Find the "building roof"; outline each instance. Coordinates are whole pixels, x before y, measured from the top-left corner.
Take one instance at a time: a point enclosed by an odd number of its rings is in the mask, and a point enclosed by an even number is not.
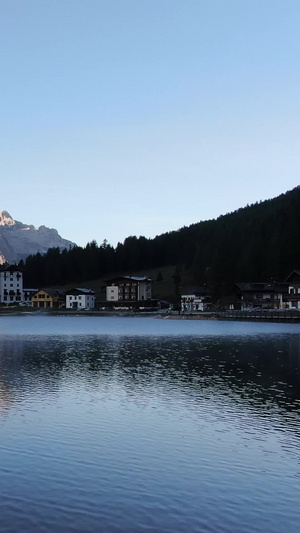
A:
[[[146,276],[117,276],[117,277],[106,280],[106,284],[124,280],[125,281],[129,280],[134,281],[140,282],[145,281],[151,282],[152,280]]]
[[[200,287],[190,288],[186,290],[187,291],[181,293],[181,296],[193,296],[191,295],[198,296],[209,296],[210,294],[209,288],[206,286],[202,286],[204,287]]]
[[[65,291],[65,295],[80,295],[78,294],[87,295],[94,295],[95,293],[95,292],[88,288],[75,288]]]
[[[271,292],[275,293],[282,292],[287,292],[288,288],[288,284],[283,282],[242,282],[240,283],[236,283],[236,286],[243,292]]]
[[[41,288],[36,291],[36,293],[43,291],[49,295],[50,296],[64,296],[65,294],[65,290],[61,289],[51,288]]]
[[[284,281],[287,282],[291,280],[295,277],[297,278],[298,277],[300,281],[300,270],[293,270],[287,277]]]
[[[16,265],[12,265],[6,266],[7,265],[3,265],[0,267],[0,271],[9,272],[13,272],[17,271],[18,272],[23,272],[24,270]]]

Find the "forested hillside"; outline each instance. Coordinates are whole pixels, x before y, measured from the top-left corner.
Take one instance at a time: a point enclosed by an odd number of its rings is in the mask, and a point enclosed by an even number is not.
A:
[[[244,280],[263,281],[271,279],[280,280],[284,279],[292,269],[300,267],[300,186],[292,190],[273,199],[251,205],[213,220],[202,222],[148,239],[142,237],[130,236],[114,248],[105,241],[100,246],[94,241],[88,244],[85,248],[75,247],[70,250],[51,249],[43,256],[39,254],[28,257],[25,263],[21,263],[25,271],[24,277],[26,286],[36,287],[64,285],[98,278],[116,273],[128,273],[175,264],[179,274],[184,272],[193,284],[208,283],[217,295],[222,295],[230,291],[234,282]]]

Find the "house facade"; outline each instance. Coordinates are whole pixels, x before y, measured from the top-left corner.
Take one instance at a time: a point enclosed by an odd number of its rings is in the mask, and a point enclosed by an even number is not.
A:
[[[7,304],[20,303],[23,299],[23,271],[16,266],[12,265],[11,266],[3,267],[0,271],[0,304]]]
[[[205,286],[204,288],[191,291],[181,295],[181,310],[182,312],[205,311],[210,301],[208,290]]]
[[[95,293],[91,289],[83,288],[75,288],[65,292],[66,304],[66,309],[94,309],[95,305]]]
[[[271,282],[267,283],[263,282],[252,283],[248,282],[236,283],[241,301],[241,310],[249,310],[257,308],[260,309],[278,309],[284,307],[284,299],[288,292],[288,284],[286,283]]]
[[[36,292],[32,297],[32,307],[37,308],[59,308],[65,306],[65,291],[63,290],[49,288],[51,289],[41,289]]]
[[[300,270],[294,270],[285,280],[288,287],[288,291],[285,295],[283,299],[283,307],[290,309],[300,309]]]
[[[131,302],[147,300],[151,300],[152,294],[152,281],[149,277],[127,276],[110,279],[106,283],[106,301]]]

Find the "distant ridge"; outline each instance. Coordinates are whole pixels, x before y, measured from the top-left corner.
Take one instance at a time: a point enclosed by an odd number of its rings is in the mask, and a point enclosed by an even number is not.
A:
[[[30,255],[33,255],[38,253],[45,254],[49,248],[56,247],[60,249],[69,249],[76,245],[72,241],[61,238],[56,229],[50,229],[43,225],[36,229],[33,225],[28,225],[13,219],[7,211],[4,210],[0,212],[0,264],[8,263],[13,264],[25,259]]]

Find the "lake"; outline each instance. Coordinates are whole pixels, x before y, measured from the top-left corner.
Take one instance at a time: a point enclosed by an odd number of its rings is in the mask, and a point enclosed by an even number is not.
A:
[[[216,321],[210,320],[175,320],[141,317],[52,316],[28,314],[23,316],[0,316],[0,532],[159,532],[298,533],[300,528],[300,325]]]

